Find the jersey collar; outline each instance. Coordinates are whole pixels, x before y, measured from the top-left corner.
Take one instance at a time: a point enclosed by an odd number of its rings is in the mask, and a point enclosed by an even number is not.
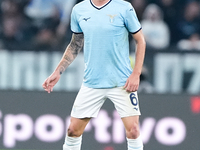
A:
[[[99,10],[103,8],[109,4],[112,0],[109,0],[107,3],[100,7],[95,6],[92,1],[93,0],[90,0],[91,5],[95,8]]]

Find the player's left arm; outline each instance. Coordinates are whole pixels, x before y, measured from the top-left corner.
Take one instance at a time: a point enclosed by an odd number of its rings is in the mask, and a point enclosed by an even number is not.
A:
[[[127,80],[126,83],[124,87],[125,88],[127,92],[133,92],[138,90],[140,81],[140,77],[142,70],[145,54],[146,44],[142,31],[142,30],[138,31],[137,33],[133,34],[132,35],[136,43],[135,60],[135,65],[132,73]]]

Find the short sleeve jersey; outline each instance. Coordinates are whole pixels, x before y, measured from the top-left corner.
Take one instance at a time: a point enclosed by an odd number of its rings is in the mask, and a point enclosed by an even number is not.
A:
[[[129,40],[128,36],[129,32],[134,34],[140,30],[141,26],[138,20],[134,9],[130,3],[122,0],[111,0],[106,4],[100,8],[95,7],[91,0],[85,0],[75,5],[72,11],[71,18],[71,31],[77,34],[80,33],[84,33],[84,61],[85,65],[84,76],[83,84],[88,87],[93,88],[110,88],[124,86],[128,77],[129,77],[132,72],[129,57]]]

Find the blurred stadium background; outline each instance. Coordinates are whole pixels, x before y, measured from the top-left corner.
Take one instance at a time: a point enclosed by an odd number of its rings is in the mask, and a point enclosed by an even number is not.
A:
[[[73,6],[82,0],[0,0],[0,149],[31,150],[61,150],[65,135],[66,130],[69,123],[69,117],[73,101],[81,85],[84,66],[82,53],[80,53],[76,59],[61,77],[52,94],[48,94],[44,92],[41,86],[46,77],[50,75],[58,63],[71,37],[70,24],[70,13]],[[141,78],[141,82],[140,89],[138,90],[142,115],[140,121],[142,136],[146,150],[200,150],[200,51],[200,0],[129,0],[133,5],[137,13],[143,29],[147,44],[147,48],[144,66]],[[86,150],[119,150],[126,149],[126,144],[125,135],[122,123],[111,102],[107,100],[97,118],[91,120],[86,129],[84,135],[82,148]],[[130,35],[130,59],[134,67],[134,42]]]

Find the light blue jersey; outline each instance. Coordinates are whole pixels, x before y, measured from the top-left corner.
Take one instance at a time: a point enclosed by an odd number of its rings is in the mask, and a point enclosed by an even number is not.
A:
[[[128,77],[129,77],[132,72],[129,57],[129,41],[128,34],[129,32],[134,33],[138,32],[142,28],[138,20],[134,9],[131,4],[125,1],[121,0],[111,0],[105,5],[100,8],[95,7],[90,0],[85,0],[80,3],[74,6],[71,17],[71,28],[72,32],[77,33],[84,33],[84,60],[85,64],[84,81],[84,85],[91,88],[108,88],[124,86]]]

